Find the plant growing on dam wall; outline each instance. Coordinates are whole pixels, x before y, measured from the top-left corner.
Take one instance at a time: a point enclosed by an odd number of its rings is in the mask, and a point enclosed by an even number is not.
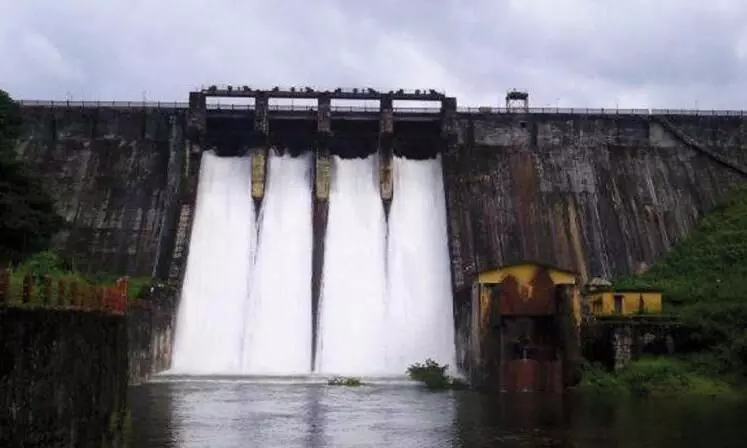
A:
[[[467,383],[458,378],[450,376],[446,373],[449,365],[440,365],[435,361],[429,358],[423,363],[416,363],[409,366],[407,370],[407,374],[411,380],[422,382],[428,389],[435,390],[458,389],[463,389],[467,388]]]
[[[47,249],[52,238],[62,227],[64,222],[55,209],[54,201],[43,186],[42,179],[24,162],[18,158],[14,150],[15,142],[20,134],[20,116],[18,106],[5,91],[0,90],[0,267],[10,262],[18,262],[30,254]]]
[[[703,218],[692,233],[646,272],[640,275],[621,278],[614,282],[617,288],[651,288],[661,290],[664,296],[665,311],[679,316],[686,329],[684,341],[680,344],[681,354],[686,357],[691,367],[706,374],[745,379],[747,370],[747,188],[741,187],[735,191],[729,200],[719,205]]]

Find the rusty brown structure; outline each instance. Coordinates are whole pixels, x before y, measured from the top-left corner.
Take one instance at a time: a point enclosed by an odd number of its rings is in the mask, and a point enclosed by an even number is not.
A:
[[[485,388],[511,392],[521,391],[560,392],[577,381],[580,357],[580,327],[581,307],[577,273],[533,262],[522,262],[481,273],[472,287],[469,359],[468,370],[472,383]]]

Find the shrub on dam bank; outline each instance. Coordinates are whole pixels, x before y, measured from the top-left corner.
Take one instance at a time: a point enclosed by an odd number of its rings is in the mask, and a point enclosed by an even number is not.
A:
[[[25,277],[30,275],[33,281],[30,298],[32,304],[41,300],[40,293],[43,288],[44,277],[48,277],[52,281],[53,288],[60,280],[69,285],[74,283],[83,286],[106,286],[114,284],[118,277],[111,275],[98,275],[90,276],[79,273],[59,255],[50,251],[44,251],[32,255],[16,266],[11,266],[11,275],[10,279],[11,297],[20,297]],[[132,299],[142,297],[147,291],[151,284],[151,279],[147,277],[136,277],[129,280],[128,289],[128,297]]]
[[[719,205],[711,212],[702,218],[696,229],[670,252],[643,274],[621,278],[614,282],[616,288],[654,288],[662,291],[664,296],[664,311],[679,316],[685,328],[684,339],[680,345],[680,354],[691,370],[706,375],[737,381],[747,376],[747,188],[742,187],[735,191],[729,200]]]

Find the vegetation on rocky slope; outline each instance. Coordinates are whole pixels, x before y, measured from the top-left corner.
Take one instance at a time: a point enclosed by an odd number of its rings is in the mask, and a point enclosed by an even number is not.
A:
[[[682,345],[683,355],[690,366],[703,374],[723,376],[732,379],[746,378],[747,374],[747,188],[743,187],[735,191],[731,198],[718,206],[704,217],[692,233],[646,272],[640,275],[621,278],[614,282],[617,288],[654,288],[663,291],[665,312],[678,315],[686,327],[685,338]]]
[[[5,91],[0,90],[0,266],[9,262],[22,260],[30,254],[46,249],[53,235],[60,229],[64,222],[55,209],[54,201],[44,189],[42,179],[32,171],[28,165],[17,157],[14,147],[20,132],[20,114],[18,106]]]

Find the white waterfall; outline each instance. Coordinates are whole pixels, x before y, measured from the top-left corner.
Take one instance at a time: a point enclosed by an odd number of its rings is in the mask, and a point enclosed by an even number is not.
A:
[[[202,158],[193,226],[189,246],[189,251],[178,317],[171,371],[192,374],[236,374],[242,371],[240,355],[243,343],[248,288],[255,231],[254,207],[250,193],[251,183],[250,159],[246,157],[219,157],[207,151]]]

